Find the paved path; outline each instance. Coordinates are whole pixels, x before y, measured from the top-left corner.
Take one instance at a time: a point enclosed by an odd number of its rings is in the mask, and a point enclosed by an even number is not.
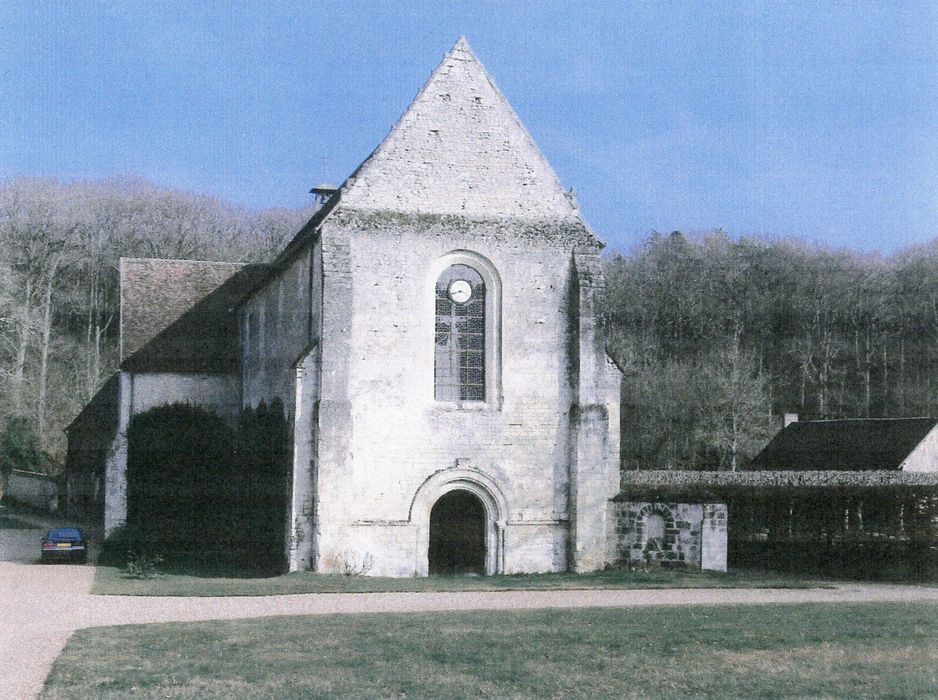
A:
[[[74,630],[85,627],[162,622],[244,618],[278,615],[309,615],[355,613],[591,607],[630,607],[660,605],[740,605],[774,603],[916,601],[938,602],[938,588],[900,585],[849,584],[830,589],[783,590],[779,589],[706,589],[389,593],[341,594],[316,594],[258,597],[176,598],[89,595],[95,569],[90,566],[45,566],[14,562],[0,562],[0,656],[10,671],[0,676],[0,698],[30,698],[38,694],[53,662]]]

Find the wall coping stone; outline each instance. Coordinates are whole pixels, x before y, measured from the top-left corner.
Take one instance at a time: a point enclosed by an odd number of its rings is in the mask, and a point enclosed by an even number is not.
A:
[[[787,471],[723,472],[652,470],[630,470],[621,472],[621,485],[624,492],[631,486],[780,486],[876,486],[883,485],[938,486],[938,472],[856,471]]]

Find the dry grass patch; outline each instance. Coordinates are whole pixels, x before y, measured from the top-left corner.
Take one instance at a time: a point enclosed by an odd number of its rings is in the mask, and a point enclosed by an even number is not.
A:
[[[757,673],[761,675],[767,683],[778,684],[788,678],[797,676],[805,682],[820,684],[827,678],[841,676],[846,672],[859,677],[866,675],[873,676],[875,669],[900,669],[906,667],[926,669],[933,667],[938,663],[938,644],[931,642],[923,646],[903,645],[887,648],[871,645],[854,645],[847,647],[837,643],[830,642],[782,650],[757,650],[745,652],[717,652],[715,660],[733,674]]]

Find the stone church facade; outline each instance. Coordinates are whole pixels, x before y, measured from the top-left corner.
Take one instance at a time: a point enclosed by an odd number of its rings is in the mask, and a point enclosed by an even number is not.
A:
[[[450,51],[384,141],[327,200],[271,266],[247,266],[185,261],[122,260],[122,370],[69,429],[69,495],[96,492],[106,532],[116,530],[126,517],[126,429],[132,415],[160,403],[189,400],[232,417],[244,407],[281,400],[292,426],[293,469],[286,556],[290,569],[328,571],[369,562],[372,575],[407,576],[461,570],[489,573],[598,570],[614,557],[613,498],[619,489],[619,371],[606,355],[597,317],[603,281],[599,255],[602,246],[506,101],[462,38]],[[193,334],[206,340],[193,349]]]

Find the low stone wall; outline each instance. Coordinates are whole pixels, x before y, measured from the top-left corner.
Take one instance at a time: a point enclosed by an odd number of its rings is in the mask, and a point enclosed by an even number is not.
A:
[[[616,559],[633,565],[660,564],[707,570],[727,571],[727,509],[723,503],[694,503],[635,501],[616,501],[614,505],[616,520],[616,529],[614,545]]]
[[[10,474],[4,494],[4,498],[50,512],[56,512],[58,508],[59,487],[56,479],[44,474],[17,470],[13,470]]]

